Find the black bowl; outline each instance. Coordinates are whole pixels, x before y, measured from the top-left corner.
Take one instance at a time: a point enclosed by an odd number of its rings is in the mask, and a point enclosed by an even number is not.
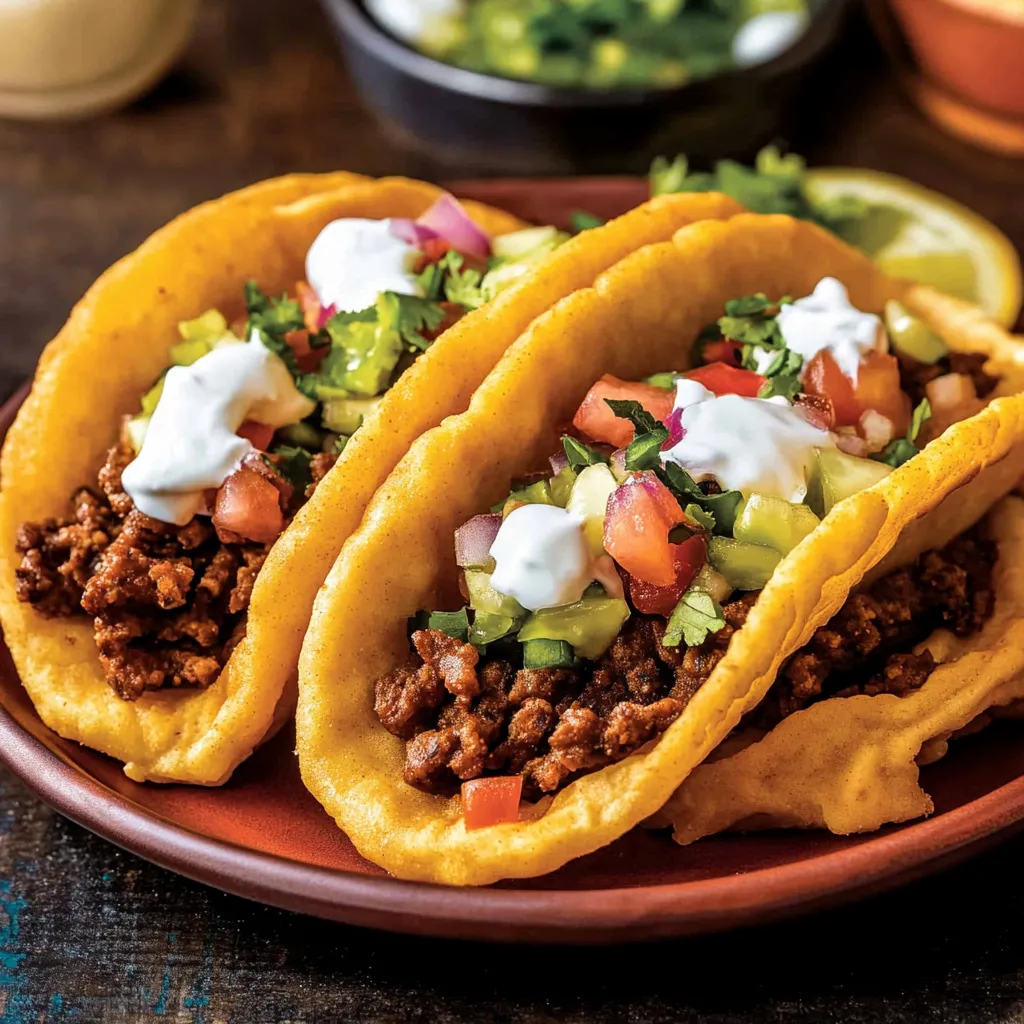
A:
[[[464,168],[464,173],[537,174],[644,172],[655,155],[685,152],[698,163],[725,156],[748,157],[761,145],[785,133],[801,84],[843,28],[851,0],[810,0],[812,22],[797,43],[774,60],[749,69],[731,71],[673,89],[591,90],[556,88],[466,71],[422,55],[392,37],[367,14],[359,0],[320,0],[334,26],[355,82],[370,107],[406,138]]]

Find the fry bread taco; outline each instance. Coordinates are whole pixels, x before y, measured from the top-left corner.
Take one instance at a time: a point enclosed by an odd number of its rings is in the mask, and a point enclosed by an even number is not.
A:
[[[26,688],[44,722],[56,732],[121,759],[131,779],[217,784],[291,713],[298,652],[315,593],[374,491],[419,434],[462,408],[501,354],[535,316],[633,250],[700,216],[730,216],[737,206],[720,195],[652,202],[619,220],[572,239],[553,227],[529,227],[501,210],[457,201],[433,186],[402,179],[369,180],[340,175],[288,178],[255,186],[185,213],[110,270],[92,287],[43,356],[33,388],[5,442],[0,517],[4,537],[0,609],[5,635]]]
[[[777,827],[825,828],[840,834],[872,831],[887,823],[900,822],[931,813],[935,806],[920,784],[919,768],[944,756],[953,737],[976,731],[1003,714],[1017,715],[1024,692],[1024,500],[1013,495],[1000,501],[982,522],[981,533],[988,545],[985,589],[974,594],[987,618],[981,628],[958,637],[956,620],[946,623],[917,644],[904,644],[904,652],[891,654],[879,671],[889,688],[880,688],[877,677],[859,690],[822,699],[823,695],[783,718],[765,734],[741,725],[725,756],[700,764],[656,816],[659,823],[673,823],[675,839],[683,844],[723,830]],[[965,582],[972,566],[942,581],[956,588]],[[811,643],[827,643],[823,628]],[[949,567],[932,564],[945,577]]]
[[[297,737],[304,782],[366,857],[404,878],[466,885],[541,874],[608,843],[658,810],[681,783],[764,699],[781,668],[842,608],[854,587],[931,557],[954,575],[963,560],[979,557],[967,583],[913,606],[912,633],[954,617],[968,637],[984,627],[992,544],[971,529],[1024,471],[1024,400],[1012,396],[1021,362],[1012,339],[961,303],[893,279],[818,227],[786,217],[745,214],[682,228],[671,241],[637,251],[537,319],[508,351],[462,413],[421,436],[374,497],[317,598],[300,661]]]

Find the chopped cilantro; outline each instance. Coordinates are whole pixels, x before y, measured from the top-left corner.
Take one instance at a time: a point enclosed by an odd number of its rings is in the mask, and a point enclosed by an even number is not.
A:
[[[709,634],[720,631],[726,624],[722,610],[718,603],[706,592],[692,588],[683,595],[669,619],[662,642],[665,647],[678,646],[681,642],[690,647],[698,646],[703,643]]]
[[[775,303],[763,293],[754,293],[756,294],[729,300],[725,304],[725,314],[730,317],[746,317],[765,314],[773,315]]]
[[[312,456],[311,452],[300,446],[278,445],[272,449],[272,453],[276,458],[276,470],[290,482],[297,497],[301,498],[312,481],[310,466]]]
[[[742,500],[741,492],[732,490],[706,496],[686,471],[673,462],[667,462],[655,471],[661,480],[675,496],[684,508],[691,503],[696,504],[714,517],[715,523],[715,533],[731,537],[739,504]]]
[[[766,399],[781,396],[791,402],[802,390],[802,382],[797,374],[777,374],[768,376],[765,383],[758,392],[757,398]]]
[[[910,426],[905,437],[893,440],[879,453],[872,457],[895,468],[902,465],[918,453],[920,449],[914,444],[924,422],[931,417],[932,412],[929,400],[924,397],[913,412]]]
[[[660,456],[663,444],[669,437],[669,430],[659,424],[651,431],[637,435],[627,448],[625,456],[625,468],[630,471],[639,471],[658,468],[661,463]]]
[[[609,459],[604,454],[576,439],[565,435],[562,439],[563,448],[571,469],[579,470],[588,466],[603,463],[608,465]]]
[[[570,220],[572,231],[577,234],[587,230],[602,226],[607,222],[603,219],[595,215],[583,210],[576,210],[571,213]]]
[[[617,417],[629,420],[635,427],[637,436],[649,433],[659,428],[661,425],[638,401],[628,400],[605,399],[606,403]]]
[[[439,303],[414,296],[400,294],[393,292],[384,292],[378,300],[377,306],[381,325],[396,330],[399,336],[411,349],[425,351],[431,342],[424,337],[424,332],[434,332],[444,320],[445,312]]]
[[[487,300],[481,286],[483,276],[480,270],[465,267],[465,257],[455,250],[449,250],[437,261],[428,265],[416,278],[423,292],[423,301],[435,303],[444,300],[458,304],[468,309],[477,308]]]
[[[344,450],[346,446],[351,439],[351,436],[347,435],[339,435],[334,443],[334,452],[340,455]]]
[[[806,166],[802,158],[795,154],[782,155],[777,147],[767,146],[757,154],[754,167],[748,167],[730,160],[717,161],[711,172],[691,172],[685,156],[678,156],[671,162],[662,157],[653,162],[649,177],[652,195],[676,192],[722,191],[753,212],[768,214],[785,214],[814,222],[848,241],[872,252],[878,251],[899,232],[905,220],[894,207],[868,203],[855,195],[843,195],[822,201],[811,200],[806,188]]]

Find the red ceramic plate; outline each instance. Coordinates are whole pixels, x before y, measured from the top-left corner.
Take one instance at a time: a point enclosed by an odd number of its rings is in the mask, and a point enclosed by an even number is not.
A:
[[[1024,748],[1018,731],[1006,724],[958,744],[946,760],[924,770],[925,784],[939,808],[931,819],[863,837],[843,838],[817,833],[778,832],[713,838],[681,849],[664,834],[636,830],[607,848],[540,879],[480,889],[458,889],[396,881],[363,859],[301,785],[289,735],[281,735],[242,766],[228,785],[215,790],[131,783],[112,760],[57,738],[38,721],[4,649],[0,658],[0,758],[46,801],[78,823],[149,860],[194,879],[252,899],[345,922],[413,933],[508,941],[618,941],[720,930],[804,911],[896,885],[967,856],[1021,826],[1024,815]],[[494,202],[541,223],[559,220],[575,208],[611,216],[643,198],[643,185],[634,179],[560,182],[500,182],[463,185],[459,193]],[[23,392],[0,410],[0,432],[8,428]]]

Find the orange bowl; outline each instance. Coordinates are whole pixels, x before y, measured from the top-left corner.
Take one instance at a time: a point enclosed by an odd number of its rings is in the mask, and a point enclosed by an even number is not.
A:
[[[978,0],[891,0],[892,7],[919,66],[926,76],[968,101],[993,112],[1016,117],[1024,117],[1024,7],[1018,6],[1012,13],[1007,2],[1002,5],[983,4]]]

